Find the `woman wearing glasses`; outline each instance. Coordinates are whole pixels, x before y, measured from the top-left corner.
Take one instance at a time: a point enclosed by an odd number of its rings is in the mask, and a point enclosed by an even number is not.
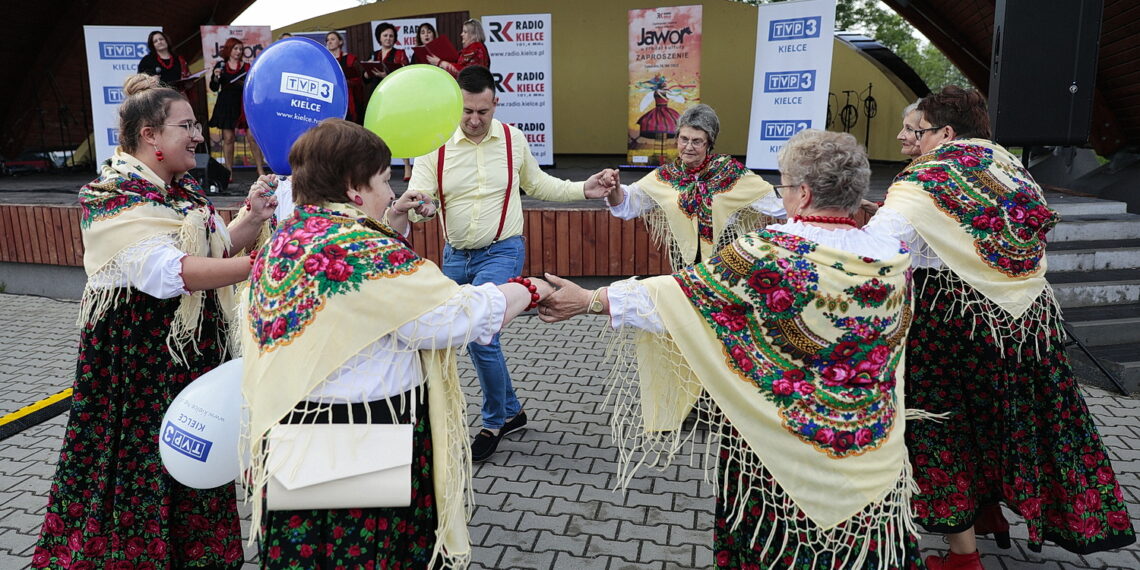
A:
[[[159,458],[158,439],[163,412],[186,384],[226,360],[235,299],[232,285],[248,278],[250,259],[228,255],[250,245],[274,207],[267,182],[251,186],[246,217],[227,228],[188,171],[195,167],[195,148],[204,140],[191,106],[182,93],[160,86],[157,77],[139,74],[127,79],[120,111],[120,146],[102,167],[98,178],[81,189],[79,197],[87,283],[80,308],[81,335],[70,417],[32,567],[109,567],[129,558],[136,567],[240,567],[243,555],[233,484],[203,491],[182,486],[167,474]]]
[[[1008,526],[990,505],[1004,504],[1027,520],[1029,548],[1038,551],[1046,539],[1079,554],[1123,547],[1136,541],[1112,466],[1079,391],[1065,351],[1060,308],[1046,279],[1046,234],[1059,219],[1047,206],[1041,189],[1013,154],[991,141],[985,98],[977,91],[950,86],[921,100],[917,125],[911,132],[921,153],[892,183],[884,203],[865,229],[894,236],[910,244],[915,266],[915,312],[906,359],[907,406],[945,415],[945,420],[908,424],[907,443],[919,489],[912,502],[917,521],[930,531],[948,534],[950,554],[926,560],[930,569],[982,569],[974,531],[996,531],[999,545],[1008,548]]]
[[[484,31],[480,21],[473,19],[469,19],[464,23],[461,34],[462,47],[458,54],[458,59],[454,61],[445,61],[432,54],[427,54],[426,58],[431,65],[436,65],[446,70],[454,76],[458,77],[459,72],[464,68],[476,65],[490,69],[490,58],[489,53],[484,43],[485,39]]]
[[[621,185],[621,191],[610,192],[607,199],[611,214],[622,219],[643,218],[655,240],[668,242],[671,262],[674,269],[705,260],[738,236],[765,226],[784,214],[781,199],[771,185],[729,155],[712,153],[719,131],[719,117],[709,105],[698,104],[685,111],[679,119],[677,140],[678,158],[658,168],[633,185]]]

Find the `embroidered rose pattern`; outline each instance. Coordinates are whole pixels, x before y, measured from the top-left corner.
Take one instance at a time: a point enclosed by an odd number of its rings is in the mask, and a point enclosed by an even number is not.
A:
[[[673,187],[678,193],[678,207],[692,219],[696,219],[698,234],[704,242],[712,243],[714,239],[712,221],[712,202],[716,195],[731,190],[740,178],[750,171],[729,155],[714,155],[695,173],[688,173],[679,159],[658,169],[656,175],[658,180]]]
[[[929,193],[940,210],[955,219],[973,237],[976,252],[988,266],[1010,276],[1023,276],[1038,271],[1045,254],[1047,232],[1059,221],[1059,216],[1046,206],[1044,199],[1028,172],[1019,166],[1003,169],[1003,174],[1009,177],[1015,187],[1011,189],[993,178],[993,173],[989,171],[994,162],[992,149],[965,141],[939,147],[936,152],[919,158],[896,177],[896,181],[913,181]]]
[[[79,203],[81,207],[81,227],[88,228],[92,222],[110,219],[134,208],[145,205],[155,205],[169,208],[183,217],[191,210],[205,207],[209,213],[207,225],[210,231],[216,231],[215,209],[202,192],[200,187],[193,177],[187,174],[178,180],[169,188],[162,190],[140,175],[133,172],[126,176],[116,172],[116,177],[107,177],[103,176],[82,188],[79,195]]]
[[[364,227],[356,219],[313,206],[300,206],[296,215],[285,221],[254,260],[251,294],[259,296],[259,301],[251,304],[250,314],[252,325],[262,350],[269,351],[298,337],[323,306],[325,297],[358,290],[363,281],[413,273],[424,261],[395,238]]]
[[[784,427],[805,442],[836,458],[877,448],[887,437],[896,418],[894,371],[902,354],[902,341],[909,318],[909,305],[887,280],[874,277],[844,289],[849,297],[834,299],[817,295],[819,276],[811,258],[817,244],[795,236],[766,230],[743,237],[740,241],[768,255],[754,258],[739,245],[730,246],[709,261],[674,274],[686,295],[723,344],[728,365],[781,409]],[[821,312],[839,334],[830,343],[808,329],[802,313],[810,308]],[[810,350],[798,348],[789,331],[803,331],[800,336],[822,344]],[[874,307],[880,316],[859,314],[857,307]],[[909,292],[909,274],[905,279],[905,293]]]

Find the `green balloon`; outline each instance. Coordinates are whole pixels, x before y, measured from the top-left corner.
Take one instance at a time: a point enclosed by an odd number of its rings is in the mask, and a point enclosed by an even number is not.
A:
[[[438,149],[454,134],[462,115],[462,94],[456,81],[447,71],[434,66],[418,64],[400,68],[386,77],[372,93],[365,113],[364,126],[382,138],[391,150],[394,158],[414,158]]]

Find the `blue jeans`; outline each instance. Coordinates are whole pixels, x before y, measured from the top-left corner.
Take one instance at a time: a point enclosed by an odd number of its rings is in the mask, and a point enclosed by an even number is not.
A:
[[[442,271],[449,278],[460,284],[482,285],[486,283],[503,284],[510,278],[520,275],[523,266],[525,251],[525,243],[522,236],[514,236],[494,243],[485,248],[468,250],[455,249],[449,244],[445,245]],[[483,395],[482,415],[484,428],[500,430],[506,421],[519,413],[522,408],[513,388],[504,356],[500,347],[499,334],[495,334],[491,344],[481,345],[473,342],[468,344],[468,350],[479,380]]]

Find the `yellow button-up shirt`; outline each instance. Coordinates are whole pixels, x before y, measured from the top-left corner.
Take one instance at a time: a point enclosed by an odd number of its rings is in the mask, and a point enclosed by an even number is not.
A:
[[[493,242],[500,223],[508,178],[504,130],[501,122],[493,119],[488,133],[480,143],[472,142],[460,129],[446,142],[443,177],[444,221],[447,242],[456,249],[474,249],[486,247]],[[523,132],[511,127],[514,176],[506,216],[499,240],[522,234],[523,222],[520,187],[530,196],[549,201],[584,200],[584,183],[559,179],[542,171],[532,153]],[[437,174],[438,150],[416,159],[408,189],[423,192],[439,199]]]

